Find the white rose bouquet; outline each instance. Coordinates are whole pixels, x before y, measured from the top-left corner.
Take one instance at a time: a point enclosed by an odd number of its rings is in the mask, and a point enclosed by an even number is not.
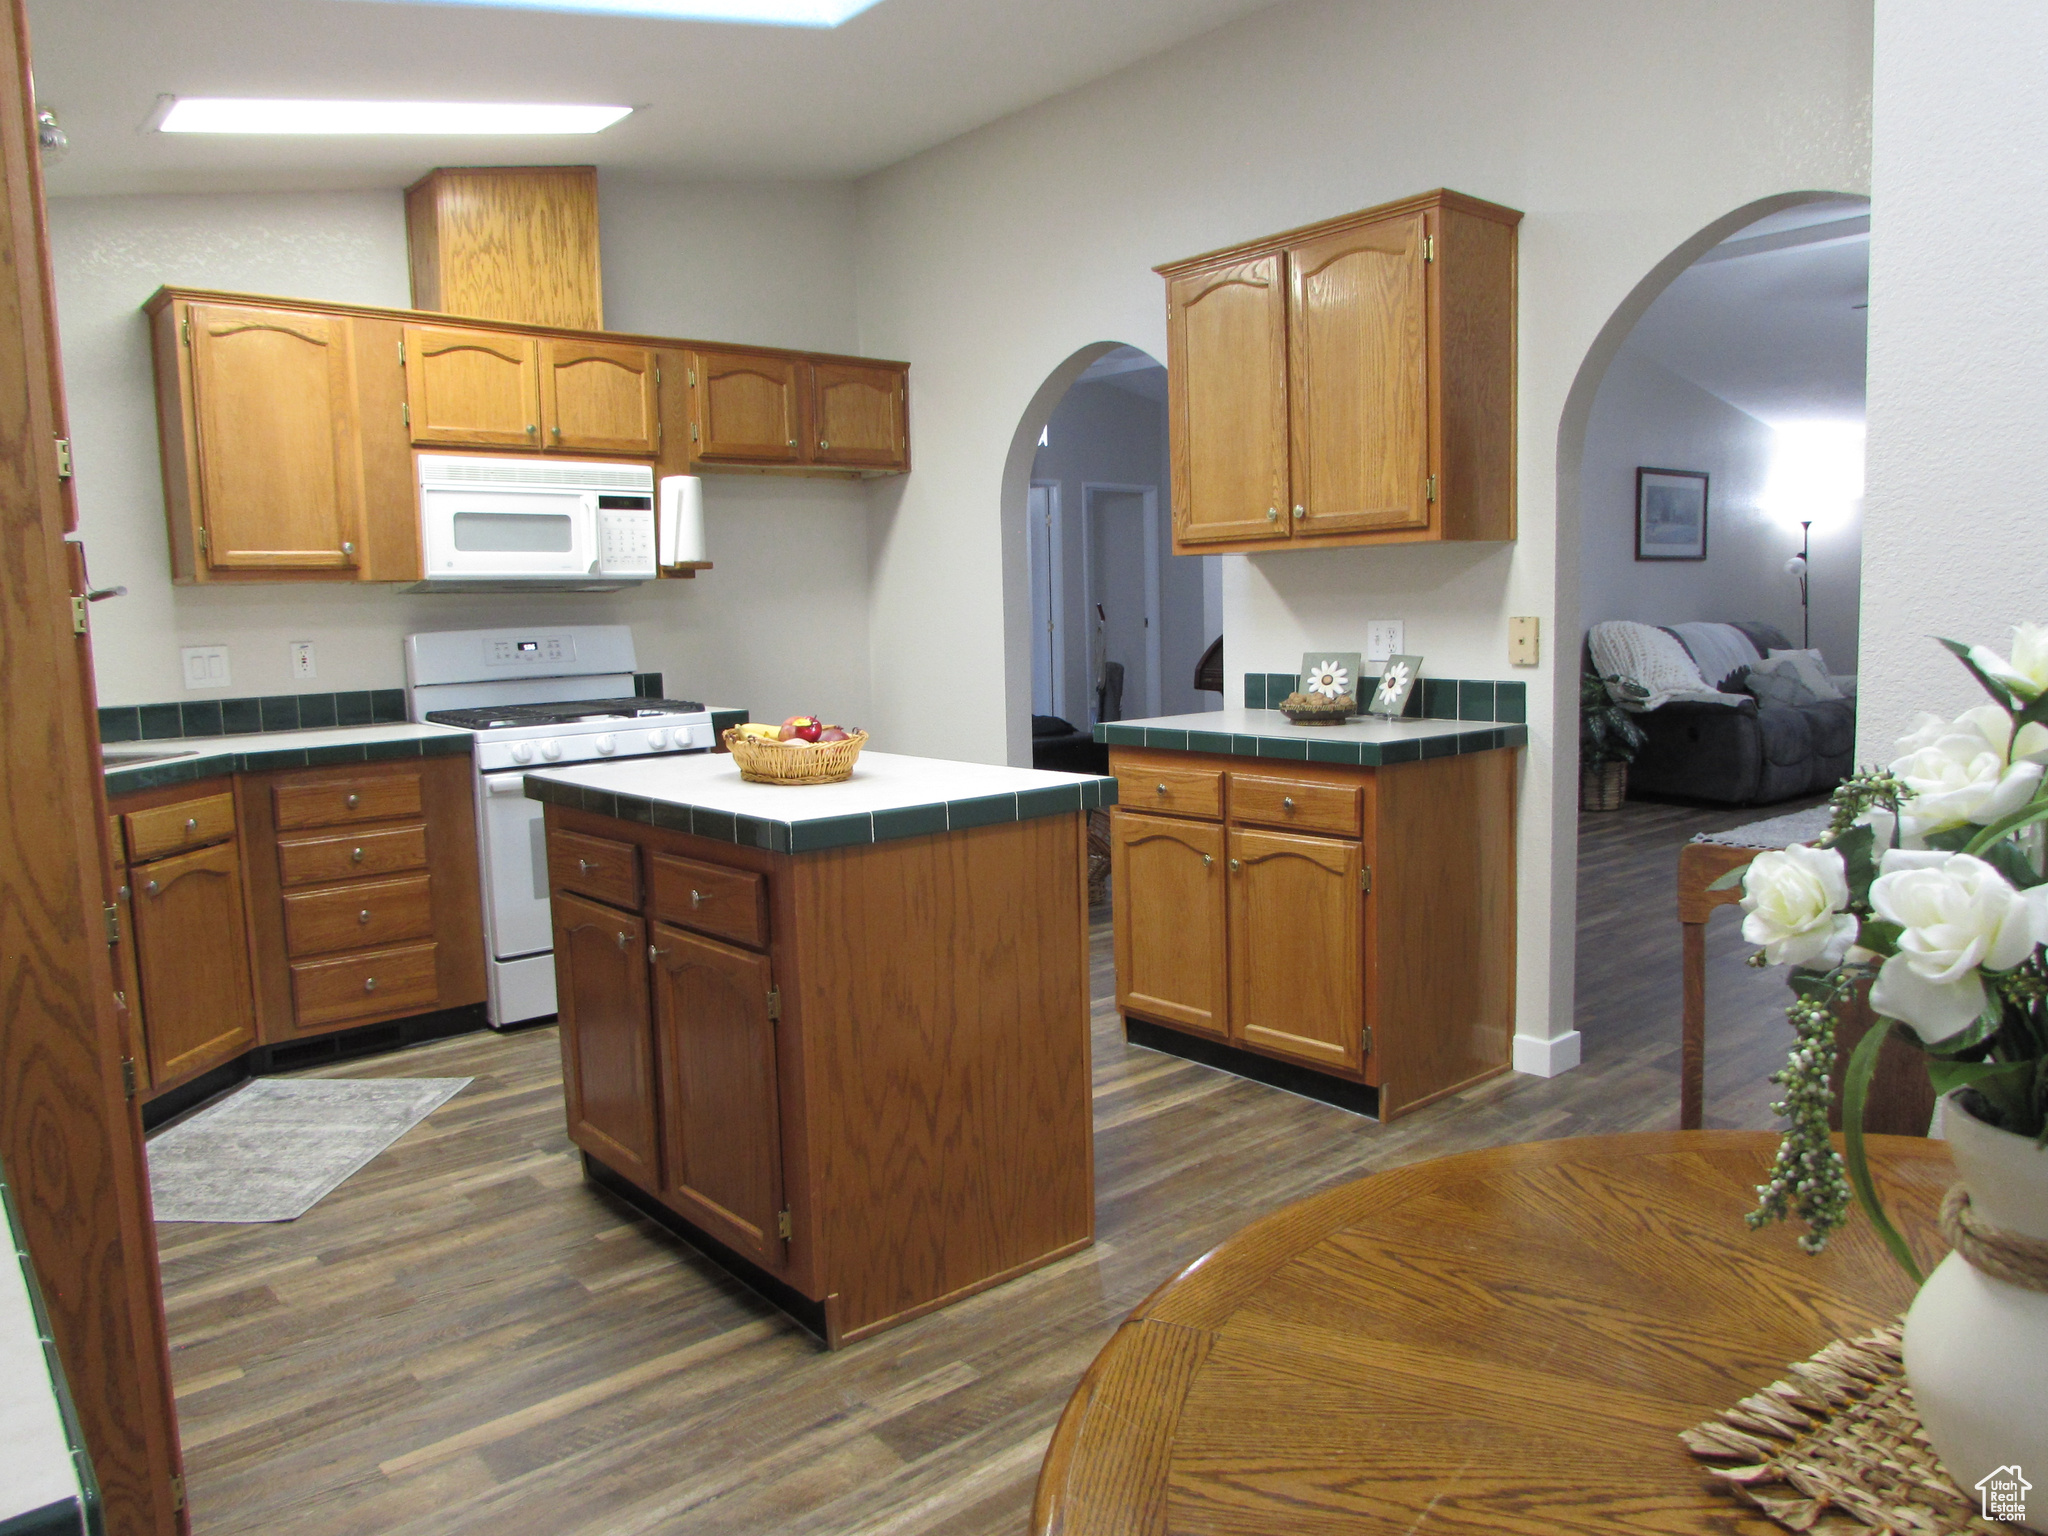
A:
[[[1831,827],[1813,843],[1764,853],[1716,885],[1743,885],[1744,937],[1761,947],[1751,963],[1790,965],[1796,1000],[1787,1011],[1797,1037],[1786,1068],[1771,1078],[1786,1094],[1774,1108],[1789,1124],[1752,1225],[1796,1215],[1810,1227],[1801,1244],[1816,1252],[1845,1217],[1853,1190],[1894,1255],[1917,1282],[1920,1273],[1881,1205],[1868,1170],[1861,1131],[1864,1105],[1883,1039],[1898,1032],[1923,1050],[1937,1094],[1963,1090],[1962,1107],[1991,1126],[2048,1142],[2048,885],[2041,848],[2048,811],[2048,625],[2017,625],[2011,659],[1944,639],[1994,701],[1948,721],[1924,715],[1886,771],[1857,774],[1835,791]],[[1828,1130],[1836,1011],[1863,979],[1880,1023],[1861,1039],[1844,1070],[1843,1109],[1846,1161],[1835,1153]]]

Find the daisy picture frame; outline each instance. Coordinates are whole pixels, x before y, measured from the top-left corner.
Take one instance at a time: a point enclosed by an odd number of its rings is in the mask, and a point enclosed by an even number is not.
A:
[[[1319,650],[1304,653],[1297,689],[1302,694],[1331,700],[1348,695],[1356,701],[1362,684],[1362,655],[1358,653]]]
[[[1423,659],[1420,655],[1393,655],[1387,659],[1368,707],[1368,713],[1392,720],[1402,715],[1421,674]]]

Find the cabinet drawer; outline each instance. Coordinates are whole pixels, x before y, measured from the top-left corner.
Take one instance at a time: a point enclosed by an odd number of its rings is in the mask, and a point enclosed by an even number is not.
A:
[[[1230,773],[1230,801],[1233,820],[1353,837],[1361,835],[1360,790],[1356,787],[1237,772]]]
[[[769,939],[765,881],[761,874],[670,856],[653,856],[650,860],[651,912],[657,919],[756,948],[765,948]]]
[[[1118,804],[1132,811],[1221,819],[1223,812],[1223,774],[1220,770],[1176,767],[1140,767],[1125,765],[1117,769]]]
[[[432,933],[431,876],[421,875],[399,879],[356,883],[343,887],[287,895],[284,900],[287,953],[296,957],[429,937]]]
[[[638,910],[640,895],[636,851],[634,845],[577,833],[556,831],[549,834],[547,841],[550,885],[556,888],[579,892],[614,906]]]
[[[283,838],[277,844],[281,882],[286,886],[326,883],[427,867],[425,826],[421,825],[338,836]]]
[[[276,824],[281,831],[418,817],[422,814],[421,780],[417,772],[401,772],[315,783],[279,784],[273,789]]]
[[[436,945],[431,942],[329,959],[294,962],[290,967],[296,1024],[303,1030],[342,1023],[352,1019],[429,1008],[438,1000]]]
[[[225,793],[124,815],[127,856],[131,862],[141,862],[184,849],[226,840],[235,834],[233,795]]]

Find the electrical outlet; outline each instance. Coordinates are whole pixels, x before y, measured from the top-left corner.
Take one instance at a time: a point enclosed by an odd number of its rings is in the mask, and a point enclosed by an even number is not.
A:
[[[223,646],[182,647],[181,652],[186,689],[226,689],[231,682],[227,647]]]
[[[1398,620],[1372,620],[1367,623],[1367,652],[1364,659],[1368,662],[1384,662],[1394,655],[1404,653],[1404,623]]]
[[[290,644],[291,674],[294,681],[311,680],[317,676],[314,647],[312,642],[294,642]]]

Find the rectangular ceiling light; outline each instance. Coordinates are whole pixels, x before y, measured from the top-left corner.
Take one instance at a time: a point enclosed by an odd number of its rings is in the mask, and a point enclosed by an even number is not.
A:
[[[165,133],[294,135],[555,135],[596,133],[630,114],[632,107],[607,105],[209,98],[167,98],[154,126]]]
[[[459,4],[567,12],[827,29],[836,27],[877,4],[880,0],[428,0],[428,3]]]

